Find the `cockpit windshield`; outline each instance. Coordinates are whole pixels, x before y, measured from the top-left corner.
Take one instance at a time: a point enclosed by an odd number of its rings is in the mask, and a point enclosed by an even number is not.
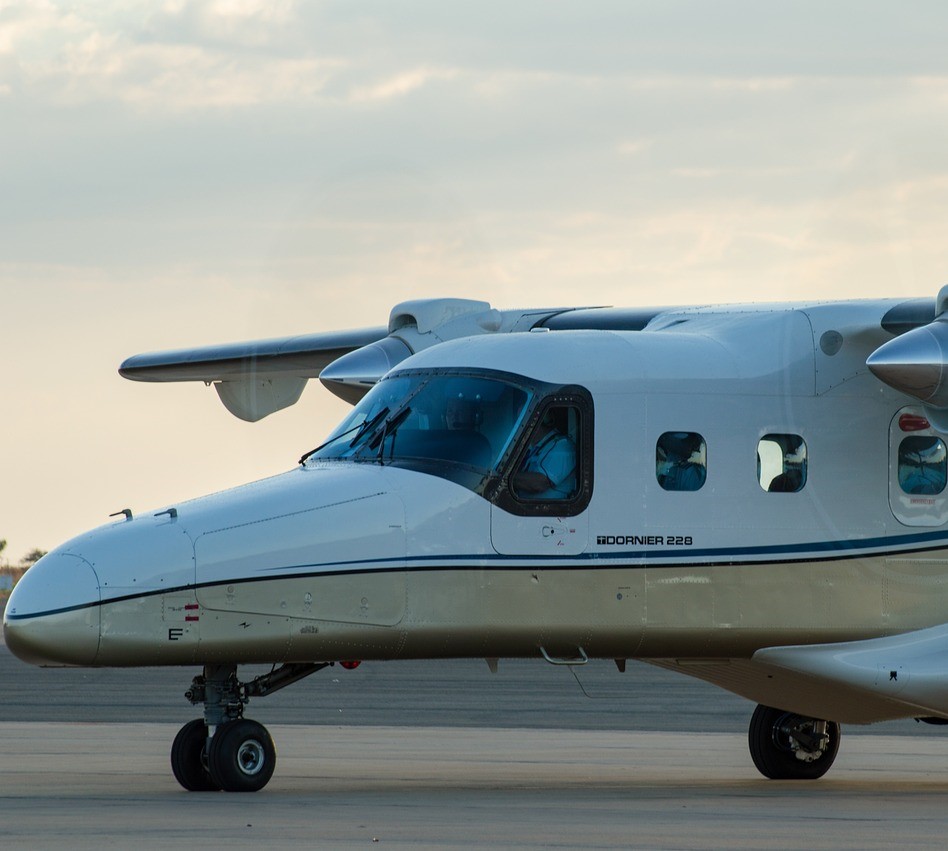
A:
[[[470,468],[486,474],[499,463],[519,427],[532,396],[528,389],[496,376],[419,373],[401,373],[380,382],[367,394],[324,444],[310,456],[315,459],[331,459],[398,464],[438,473],[431,465]]]

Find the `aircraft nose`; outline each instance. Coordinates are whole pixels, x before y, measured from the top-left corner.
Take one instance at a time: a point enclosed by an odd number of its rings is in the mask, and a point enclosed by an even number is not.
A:
[[[99,600],[100,596],[99,581],[93,568],[84,558],[72,553],[53,552],[45,556],[30,568],[15,587],[8,601],[3,622],[4,640],[11,651],[23,661],[40,666],[92,665],[98,651],[100,632]]]

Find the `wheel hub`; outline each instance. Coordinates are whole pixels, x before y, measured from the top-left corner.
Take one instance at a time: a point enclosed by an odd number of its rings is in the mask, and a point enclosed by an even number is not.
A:
[[[826,722],[801,718],[797,716],[791,716],[774,726],[773,735],[773,743],[779,748],[793,753],[796,759],[807,763],[811,763],[821,758],[825,751],[829,738],[826,728]]]
[[[253,738],[242,743],[238,749],[237,756],[237,763],[242,773],[248,776],[252,776],[258,774],[262,769],[265,763],[265,752],[263,744]]]

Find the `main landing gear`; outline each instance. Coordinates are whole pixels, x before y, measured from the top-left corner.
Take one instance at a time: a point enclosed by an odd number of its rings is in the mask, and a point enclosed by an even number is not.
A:
[[[810,718],[770,707],[758,705],[751,719],[749,730],[749,746],[754,765],[768,779],[797,779],[812,780],[823,776],[833,764],[839,747],[840,728],[838,723]]]
[[[205,666],[203,675],[195,677],[186,696],[191,704],[204,704],[204,717],[190,721],[181,728],[174,740],[171,752],[172,774],[187,791],[210,791],[249,792],[261,790],[269,781],[275,768],[276,754],[272,739],[265,727],[257,722],[243,718],[243,710],[251,696],[264,696],[272,693],[326,667],[331,663],[299,663],[284,665],[247,683],[240,682],[236,677],[237,665]]]

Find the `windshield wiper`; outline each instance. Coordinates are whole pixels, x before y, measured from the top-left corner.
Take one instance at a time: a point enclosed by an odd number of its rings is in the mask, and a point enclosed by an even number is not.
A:
[[[411,412],[411,407],[407,406],[390,419],[385,422],[380,430],[368,443],[368,448],[371,450],[378,448],[378,461],[381,463],[383,459],[384,447],[384,441],[390,434],[394,439],[394,434],[397,429],[405,420]]]
[[[357,430],[357,434],[352,439],[349,444],[350,448],[354,446],[362,436],[374,427],[382,419],[389,413],[390,408],[386,406],[381,409],[376,415],[330,438],[315,448],[307,452],[300,458],[298,463],[302,465],[307,460],[314,454],[329,445]]]
[[[386,405],[375,415],[362,423],[357,433],[349,443],[350,448],[354,447],[358,441],[388,415],[390,408]]]

